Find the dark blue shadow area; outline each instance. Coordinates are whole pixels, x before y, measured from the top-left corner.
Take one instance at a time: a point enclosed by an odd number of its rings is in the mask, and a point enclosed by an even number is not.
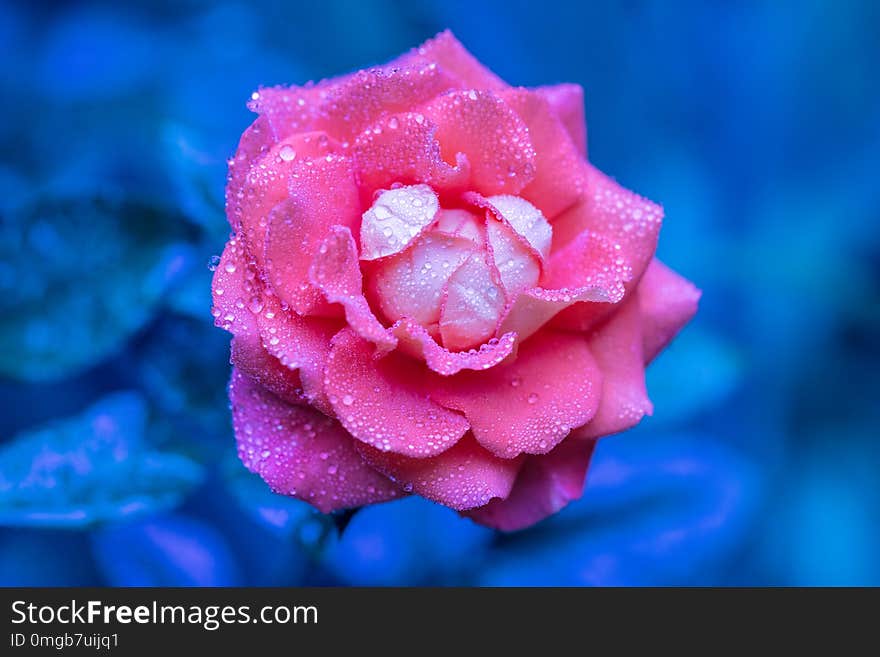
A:
[[[0,91],[4,100],[0,130],[0,584],[220,585],[375,584],[713,584],[880,584],[880,403],[880,85],[880,5],[872,0],[732,3],[643,0],[614,3],[512,1],[172,2],[5,2],[0,5]],[[704,290],[699,315],[649,370],[648,385],[656,412],[634,431],[600,442],[584,498],[553,518],[514,535],[500,535],[423,500],[411,499],[361,510],[340,537],[333,521],[302,503],[274,495],[235,460],[225,387],[229,376],[227,335],[212,325],[208,262],[221,251],[228,229],[222,212],[226,162],[252,117],[244,102],[259,85],[304,82],[385,61],[447,27],[483,62],[514,85],[578,82],[585,88],[590,157],[602,170],[666,207],[658,255]]]

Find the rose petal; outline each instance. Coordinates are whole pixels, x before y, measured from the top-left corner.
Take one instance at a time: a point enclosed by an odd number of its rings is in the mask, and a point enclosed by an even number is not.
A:
[[[456,155],[453,166],[442,159],[440,146],[436,135],[438,127],[421,113],[409,112],[383,119],[361,133],[355,140],[351,149],[355,162],[363,200],[368,206],[375,191],[388,188],[395,184],[409,184],[426,183],[436,191],[462,191],[466,188],[470,175],[470,166],[464,155]]]
[[[384,349],[393,349],[396,342],[372,312],[363,293],[362,279],[356,246],[350,230],[345,227],[333,226],[326,240],[320,246],[309,271],[309,279],[315,287],[322,291],[329,302],[341,304],[344,309],[347,323],[363,337],[373,342]]]
[[[272,142],[278,142],[298,132],[315,130],[315,122],[327,93],[329,89],[344,82],[349,76],[341,76],[320,83],[305,86],[283,85],[259,88],[251,97],[247,108],[261,116],[269,127]]]
[[[212,287],[213,306],[212,311],[217,326],[239,336],[258,336],[258,330],[253,311],[261,302],[262,295],[250,257],[240,237],[234,235],[227,243],[213,276]]]
[[[307,407],[287,404],[237,370],[233,370],[230,388],[234,427],[240,459],[249,470],[261,476],[275,492],[292,496],[311,504],[324,513],[389,500],[401,495],[397,487],[366,464],[353,447],[353,441],[337,422]]]
[[[689,322],[696,312],[701,293],[692,283],[667,267],[655,258],[648,267],[638,286],[638,296],[642,318],[642,326],[645,362],[650,362],[675,336],[683,326]]]
[[[513,459],[500,459],[482,448],[470,435],[466,435],[453,446],[439,455],[427,458],[411,458],[381,451],[362,444],[357,448],[367,463],[399,485],[405,492],[412,492],[456,510],[465,510],[483,506],[493,499],[508,497],[524,457]]]
[[[587,180],[587,190],[580,202],[553,220],[554,251],[568,244],[584,231],[598,232],[620,246],[620,254],[632,269],[634,282],[639,279],[653,256],[664,212],[661,207],[622,187],[590,164],[584,163]]]
[[[487,237],[492,259],[499,276],[507,298],[514,298],[522,291],[533,287],[538,282],[540,275],[540,266],[533,254],[532,250],[523,245],[521,241],[508,225],[491,219],[486,222]]]
[[[442,306],[439,326],[443,344],[448,349],[455,351],[471,348],[484,342],[493,336],[505,304],[505,294],[499,283],[494,280],[492,271],[483,253],[474,253],[453,273],[448,282],[446,296]]]
[[[488,91],[452,91],[442,95],[423,106],[425,115],[437,126],[436,138],[439,142],[443,159],[448,162],[457,161],[458,154],[463,154],[469,163],[471,171],[470,188],[486,196],[498,194],[516,194],[532,180],[535,167],[535,152],[530,140],[528,128],[515,112],[497,96]]]
[[[441,209],[438,215],[435,231],[469,240],[476,246],[483,246],[485,241],[481,226],[485,222],[469,210],[457,208]]]
[[[241,231],[242,223],[242,211],[241,204],[245,196],[247,174],[253,164],[274,142],[274,137],[267,119],[261,116],[256,119],[243,133],[234,157],[228,161],[229,166],[225,196],[227,212],[227,218],[233,231],[237,233]]]
[[[266,273],[278,296],[300,314],[324,314],[321,295],[309,279],[309,267],[319,248],[334,226],[355,227],[360,220],[360,201],[349,159],[332,155],[317,159],[307,159],[289,167],[289,188],[285,193],[285,198],[274,207],[268,216],[268,232],[265,242],[265,255]]]
[[[445,407],[462,411],[470,422],[473,433],[480,444],[502,458],[512,458],[522,453],[541,454],[550,451],[574,428],[582,426],[593,417],[599,404],[602,376],[583,336],[546,331],[538,338],[521,345],[516,359],[483,372],[464,372],[432,383],[432,397]]]
[[[373,298],[387,320],[394,321],[408,317],[425,326],[439,323],[443,291],[449,279],[474,249],[474,244],[468,239],[432,232],[417,239],[413,245],[404,252],[375,264],[372,273],[368,275],[368,287]]]
[[[439,200],[435,192],[427,185],[421,184],[401,187],[381,192],[368,210],[363,213],[360,230],[361,260],[373,260],[396,254],[407,248],[427,227],[433,223],[439,209]]]
[[[555,115],[550,105],[540,94],[524,89],[514,89],[501,93],[504,100],[520,117],[528,128],[530,138],[536,152],[534,177],[519,195],[537,206],[549,220],[575,204],[584,193],[588,182],[583,166],[583,153],[574,144],[562,124]]]
[[[498,339],[493,339],[474,350],[453,352],[439,345],[424,327],[406,318],[395,323],[391,330],[398,339],[398,348],[417,358],[424,359],[426,365],[433,371],[444,376],[451,376],[465,369],[481,371],[489,369],[504,361],[514,352],[517,338],[516,333],[506,333]]]
[[[323,387],[323,372],[329,354],[331,337],[341,328],[339,320],[302,316],[283,308],[276,296],[264,295],[262,299],[262,307],[256,317],[262,343],[265,350],[285,367],[298,372],[305,395],[312,405],[331,416],[333,412]]]
[[[547,100],[556,116],[565,128],[577,150],[582,156],[587,154],[587,129],[585,117],[584,98],[583,88],[579,84],[564,83],[555,85],[539,87],[533,90]]]
[[[540,256],[542,262],[549,257],[553,234],[551,227],[540,210],[523,198],[507,195],[496,195],[486,199],[508,225],[532,247]]]
[[[568,439],[547,454],[527,458],[508,497],[504,499],[492,500],[485,506],[463,513],[480,523],[504,531],[514,531],[528,527],[559,511],[572,501],[581,498],[587,471],[595,446],[595,441],[589,441]]]
[[[309,405],[309,397],[305,394],[298,372],[290,369],[283,365],[263,347],[262,341],[257,336],[240,336],[233,338],[231,345],[231,362],[234,367],[286,403],[291,404]]]
[[[563,249],[552,254],[540,287],[529,290],[518,296],[508,308],[498,331],[516,331],[523,341],[556,315],[577,302],[586,307],[599,307],[594,313],[612,309],[625,295],[625,285],[631,278],[631,271],[613,244],[603,236],[586,231]]]
[[[389,115],[404,112],[458,86],[454,77],[437,67],[424,62],[412,60],[404,66],[388,65],[368,70],[359,71],[347,77],[339,83],[329,87],[321,104],[315,125],[342,141],[350,141],[366,128]]]
[[[334,337],[325,373],[325,387],[331,403],[342,425],[357,439],[382,451],[390,451],[412,457],[425,457],[439,454],[453,445],[468,431],[468,424],[464,417],[437,404],[429,399],[421,387],[427,379],[423,364],[392,352],[380,360],[374,359],[370,343],[357,336],[353,331],[345,329]]]
[[[436,64],[445,72],[456,77],[459,87],[468,87],[476,89],[499,90],[505,89],[508,85],[471,55],[449,30],[445,30],[415,49],[389,64],[389,66],[411,66],[414,61],[420,64]]]
[[[600,404],[595,416],[588,424],[577,430],[577,437],[589,439],[620,432],[636,425],[646,415],[651,415],[653,408],[645,389],[645,370],[642,340],[642,331],[638,297],[633,295],[590,337],[589,347],[603,374],[603,380]]]

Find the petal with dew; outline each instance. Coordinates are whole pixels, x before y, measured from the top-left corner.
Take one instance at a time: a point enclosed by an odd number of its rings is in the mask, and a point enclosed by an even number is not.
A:
[[[549,104],[554,113],[566,130],[577,150],[582,156],[587,154],[587,129],[586,125],[583,88],[579,84],[563,83],[555,85],[543,86],[533,89],[537,93],[543,97]]]
[[[586,475],[595,445],[595,441],[567,439],[547,455],[528,456],[508,497],[504,499],[492,500],[486,506],[468,511],[464,514],[482,524],[504,531],[514,531],[526,528],[561,510],[572,501],[580,498],[583,492]]]
[[[493,336],[505,304],[505,295],[499,281],[496,281],[492,270],[486,261],[487,255],[482,253],[472,253],[450,278],[446,290],[446,296],[441,309],[439,328],[443,343],[446,348],[455,351],[472,348],[488,340]]]
[[[421,184],[394,188],[380,192],[371,206],[362,216],[360,231],[361,260],[375,260],[399,253],[408,247],[434,221],[439,209],[439,200],[435,192],[427,185]]]
[[[374,357],[372,345],[347,328],[334,337],[325,372],[325,389],[336,414],[343,426],[357,439],[382,451],[390,451],[408,456],[422,458],[439,454],[454,445],[468,430],[468,423],[462,415],[447,409],[429,399],[423,388],[428,377],[423,364],[393,352],[378,360]]]
[[[578,438],[595,438],[623,431],[637,425],[644,416],[652,414],[653,408],[646,391],[641,319],[638,296],[631,296],[621,306],[589,339],[589,347],[603,374],[601,400],[596,414],[588,424],[577,431]]]
[[[696,312],[701,293],[692,283],[669,268],[655,258],[648,267],[638,286],[638,295],[641,312],[645,363],[650,362],[675,336],[690,320]]]
[[[453,91],[442,95],[423,106],[424,113],[437,127],[436,136],[443,159],[447,162],[457,161],[459,154],[463,154],[470,166],[470,189],[486,196],[501,194],[516,194],[532,180],[535,166],[535,151],[531,142],[528,128],[519,116],[497,96],[487,91]]]
[[[287,404],[237,370],[233,370],[230,388],[234,427],[240,459],[249,470],[261,476],[275,492],[292,496],[311,504],[324,513],[394,499],[402,494],[395,485],[368,465],[355,450],[352,439],[337,422],[308,407]]]
[[[583,336],[546,330],[538,339],[526,342],[520,346],[516,359],[482,372],[465,371],[432,383],[431,396],[444,406],[464,412],[478,443],[501,458],[512,458],[522,453],[542,454],[550,451],[573,430],[589,422],[598,408],[603,376]]]
[[[449,449],[436,456],[425,458],[411,458],[381,451],[363,444],[358,446],[358,450],[369,465],[388,477],[406,492],[412,492],[456,510],[465,510],[484,506],[494,498],[506,498],[510,492],[523,461],[523,457],[512,459],[499,458],[481,447],[469,434]]]

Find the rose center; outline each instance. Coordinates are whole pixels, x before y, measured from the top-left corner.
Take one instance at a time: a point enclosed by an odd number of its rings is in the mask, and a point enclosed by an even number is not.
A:
[[[368,299],[386,321],[391,323],[406,318],[416,321],[448,349],[457,351],[475,348],[493,337],[508,305],[522,291],[536,285],[540,277],[542,261],[548,256],[552,239],[552,229],[538,209],[523,199],[516,196],[468,197],[456,202],[456,207],[442,207],[437,195],[426,185],[411,185],[380,192],[363,216],[360,232],[361,255]]]

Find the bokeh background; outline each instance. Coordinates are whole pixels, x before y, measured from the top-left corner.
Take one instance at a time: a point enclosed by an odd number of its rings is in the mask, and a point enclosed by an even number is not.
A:
[[[880,584],[880,98],[880,5],[872,0],[720,3],[652,0],[601,3],[497,0],[281,2],[16,2],[2,1],[0,17],[0,583],[8,585],[592,584],[805,585]],[[705,290],[699,316],[649,370],[649,389],[657,412],[634,431],[600,442],[584,498],[557,516],[521,533],[503,536],[417,498],[360,510],[344,530],[303,503],[275,496],[235,461],[226,395],[229,335],[213,326],[209,310],[210,265],[228,233],[221,207],[226,161],[251,118],[244,100],[260,84],[300,83],[386,61],[448,26],[478,58],[512,84],[576,81],[586,89],[590,157],[600,168],[666,207],[659,255]]]

